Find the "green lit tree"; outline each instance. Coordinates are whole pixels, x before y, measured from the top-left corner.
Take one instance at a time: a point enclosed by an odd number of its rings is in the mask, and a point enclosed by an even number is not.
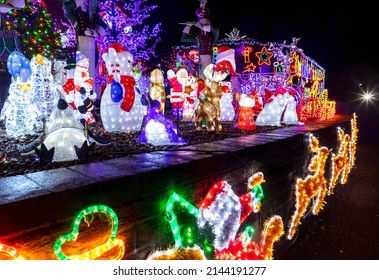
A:
[[[52,23],[52,19],[51,15],[47,10],[46,3],[42,0],[27,0],[25,6],[20,9],[15,9],[3,14],[3,28],[7,30],[16,30],[17,32],[20,45],[20,50],[24,55],[30,59],[36,55],[40,54],[48,58],[52,58],[55,48],[60,46],[60,35],[54,27]]]

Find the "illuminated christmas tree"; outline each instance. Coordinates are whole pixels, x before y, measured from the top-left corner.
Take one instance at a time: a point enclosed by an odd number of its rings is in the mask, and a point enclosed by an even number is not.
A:
[[[160,40],[159,33],[161,30],[161,24],[159,23],[155,24],[152,28],[148,25],[142,24],[146,19],[150,17],[150,13],[158,7],[155,5],[146,5],[147,0],[132,0],[128,1],[122,0],[99,0],[98,4],[100,19],[108,26],[109,30],[105,36],[98,36],[97,41],[100,55],[102,55],[112,43],[119,43],[132,53],[135,61],[142,60],[149,60],[150,56],[155,56],[155,48]]]
[[[8,30],[16,30],[17,32],[20,43],[20,51],[30,59],[37,54],[39,54],[52,59],[54,49],[60,45],[60,37],[58,33],[54,28],[51,16],[48,12],[45,2],[42,0],[27,0],[25,6],[21,9],[15,9],[3,14],[4,20],[4,28]]]

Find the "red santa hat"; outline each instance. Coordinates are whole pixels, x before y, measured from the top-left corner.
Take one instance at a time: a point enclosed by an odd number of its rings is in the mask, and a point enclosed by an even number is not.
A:
[[[218,53],[216,57],[216,71],[225,69],[230,71],[230,74],[234,75],[235,73],[236,66],[235,59],[235,50],[227,46],[222,46],[218,48]]]

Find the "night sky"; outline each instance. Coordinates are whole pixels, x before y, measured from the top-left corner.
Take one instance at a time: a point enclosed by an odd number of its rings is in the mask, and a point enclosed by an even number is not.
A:
[[[240,30],[240,34],[261,42],[291,42],[292,37],[301,38],[298,44],[305,54],[313,59],[326,70],[326,85],[331,99],[348,101],[355,97],[360,83],[372,90],[378,82],[379,90],[379,57],[376,45],[377,23],[378,17],[376,8],[366,0],[338,6],[330,1],[284,1],[277,3],[266,1],[228,1],[208,0],[207,6],[210,10],[210,18],[212,25],[219,28],[220,32],[219,39],[227,38],[226,33],[230,33],[234,27]],[[159,6],[152,13],[148,22],[161,22],[163,30],[160,34],[162,39],[161,46],[167,46],[180,45],[183,26],[178,22],[197,21],[195,12],[199,5],[199,0],[151,0],[146,4]],[[61,5],[61,0],[45,0],[52,14],[62,14]]]
[[[324,4],[319,1],[285,1],[277,3],[266,1],[227,1],[208,0],[207,6],[210,10],[210,18],[212,25],[220,29],[220,39],[226,38],[225,33],[229,33],[235,27],[240,30],[240,34],[261,42],[285,42],[290,43],[293,37],[301,38],[298,44],[305,54],[313,59],[326,70],[326,87],[329,91],[329,97],[337,99],[350,100],[358,88],[358,84],[361,83],[372,88],[378,83],[379,90],[379,56],[375,41],[376,41],[378,15],[372,4],[365,4],[366,1],[357,1],[351,6],[344,2],[343,6],[337,7],[329,1]],[[196,21],[195,9],[199,6],[199,0],[185,0],[179,1],[157,0],[152,2],[158,3],[157,14],[163,14],[161,21],[163,25],[162,41],[176,44],[180,43],[181,34],[183,26],[176,23],[186,21]],[[238,3],[236,6],[230,3]]]

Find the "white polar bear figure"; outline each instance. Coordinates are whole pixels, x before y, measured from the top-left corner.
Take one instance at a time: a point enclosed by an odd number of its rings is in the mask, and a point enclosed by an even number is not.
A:
[[[102,95],[100,105],[100,112],[103,125],[105,130],[109,132],[136,132],[141,130],[142,123],[143,119],[147,112],[147,106],[145,106],[141,103],[141,99],[137,90],[137,96],[135,90],[137,86],[133,69],[133,55],[128,51],[119,43],[114,43],[108,48],[108,52],[103,54],[103,58],[106,64],[108,74],[107,85],[105,90]]]
[[[287,104],[289,99],[290,99],[289,94],[281,91],[277,91],[271,102],[265,105],[261,112],[258,115],[255,122],[257,126],[281,126],[281,118],[284,110]]]
[[[283,123],[289,125],[303,125],[304,123],[299,121],[299,120],[296,109],[297,104],[296,103],[294,96],[289,93],[288,92],[284,93],[288,95],[287,105],[284,112],[283,119]]]

